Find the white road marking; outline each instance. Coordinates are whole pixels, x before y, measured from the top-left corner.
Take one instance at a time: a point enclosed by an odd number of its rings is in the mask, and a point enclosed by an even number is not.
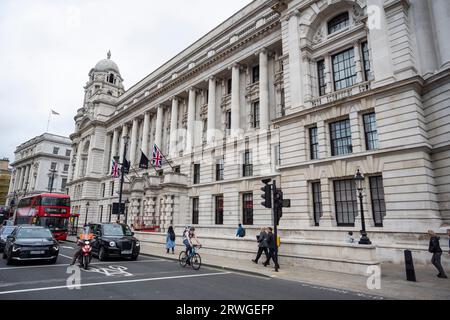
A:
[[[63,257],[71,260],[74,258],[72,257],[61,254],[59,254],[59,257]]]
[[[82,284],[71,286],[58,286],[50,287],[34,288],[1,292],[0,291],[0,295],[4,295],[22,293],[34,292],[54,290],[67,289],[74,289],[82,287],[89,287],[111,285],[115,285],[132,283],[136,283],[156,281],[169,280],[178,279],[195,278],[231,274],[231,272],[222,272],[220,273],[198,274],[193,275],[177,276],[165,277],[153,278],[141,279],[118,281],[95,283]]]
[[[74,248],[72,247],[66,246],[62,246],[62,248],[67,249],[74,250]]]
[[[36,266],[12,267],[8,267],[0,268],[0,271],[13,270],[29,269],[40,268],[49,268],[64,267],[68,267],[68,265],[66,264],[57,264],[55,265],[40,265]],[[160,259],[157,259],[153,260],[149,260],[129,261],[122,261],[120,262],[121,264],[126,263],[130,264],[131,263],[141,263],[160,262],[164,262],[167,260]],[[97,262],[99,263],[95,263],[91,264],[91,266],[102,265],[111,265],[111,262]]]

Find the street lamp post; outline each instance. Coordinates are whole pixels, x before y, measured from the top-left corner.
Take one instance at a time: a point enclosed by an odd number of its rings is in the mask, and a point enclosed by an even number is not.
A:
[[[84,226],[87,226],[88,220],[88,215],[90,203],[88,201],[86,204],[86,211],[85,222]]]
[[[124,146],[122,162],[121,167],[121,178],[120,182],[119,199],[119,206],[118,219],[116,220],[120,221],[121,214],[124,214],[122,205],[123,191],[123,187],[125,175],[125,165],[126,161],[127,147],[129,139],[129,135],[127,135],[123,137],[124,141]]]
[[[354,178],[357,190],[358,190],[360,203],[361,217],[362,228],[361,233],[361,238],[359,242],[360,245],[371,245],[372,243],[369,238],[367,234],[365,221],[364,206],[363,207],[364,194],[363,196],[365,178],[364,177],[360,171],[359,168]]]
[[[125,204],[126,208],[125,209],[125,224],[128,224],[128,212],[130,203],[129,199],[126,199]]]
[[[51,176],[51,181],[49,193],[51,194],[53,191],[54,180],[55,174],[57,171],[55,169],[51,169],[50,171],[52,175]]]

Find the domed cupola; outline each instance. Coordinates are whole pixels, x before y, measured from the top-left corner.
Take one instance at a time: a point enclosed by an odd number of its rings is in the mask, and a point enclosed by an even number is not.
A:
[[[111,52],[109,51],[107,55],[107,59],[104,59],[98,62],[94,68],[94,70],[92,71],[99,72],[107,72],[111,71],[116,73],[120,76],[120,72],[118,67],[116,63],[112,60],[111,59]]]
[[[116,98],[122,95],[124,92],[123,82],[118,65],[111,59],[111,53],[112,52],[108,51],[106,59],[100,60],[90,72],[89,75],[89,81],[86,87],[86,101],[94,97],[99,94],[105,94]]]

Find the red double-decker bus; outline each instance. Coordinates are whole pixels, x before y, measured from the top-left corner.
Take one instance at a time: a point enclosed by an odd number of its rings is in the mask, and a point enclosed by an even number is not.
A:
[[[14,225],[35,225],[49,228],[53,234],[56,240],[65,241],[68,235],[68,227],[70,215],[70,196],[59,194],[40,194],[23,198],[20,200],[14,215]]]

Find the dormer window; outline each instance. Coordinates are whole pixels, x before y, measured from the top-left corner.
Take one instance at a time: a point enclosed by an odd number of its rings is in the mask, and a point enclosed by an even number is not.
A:
[[[349,12],[344,12],[331,19],[328,23],[328,34],[333,34],[349,26],[350,24]]]
[[[115,82],[114,76],[115,75],[111,74],[108,76],[108,80],[107,81],[112,84],[116,83]]]

